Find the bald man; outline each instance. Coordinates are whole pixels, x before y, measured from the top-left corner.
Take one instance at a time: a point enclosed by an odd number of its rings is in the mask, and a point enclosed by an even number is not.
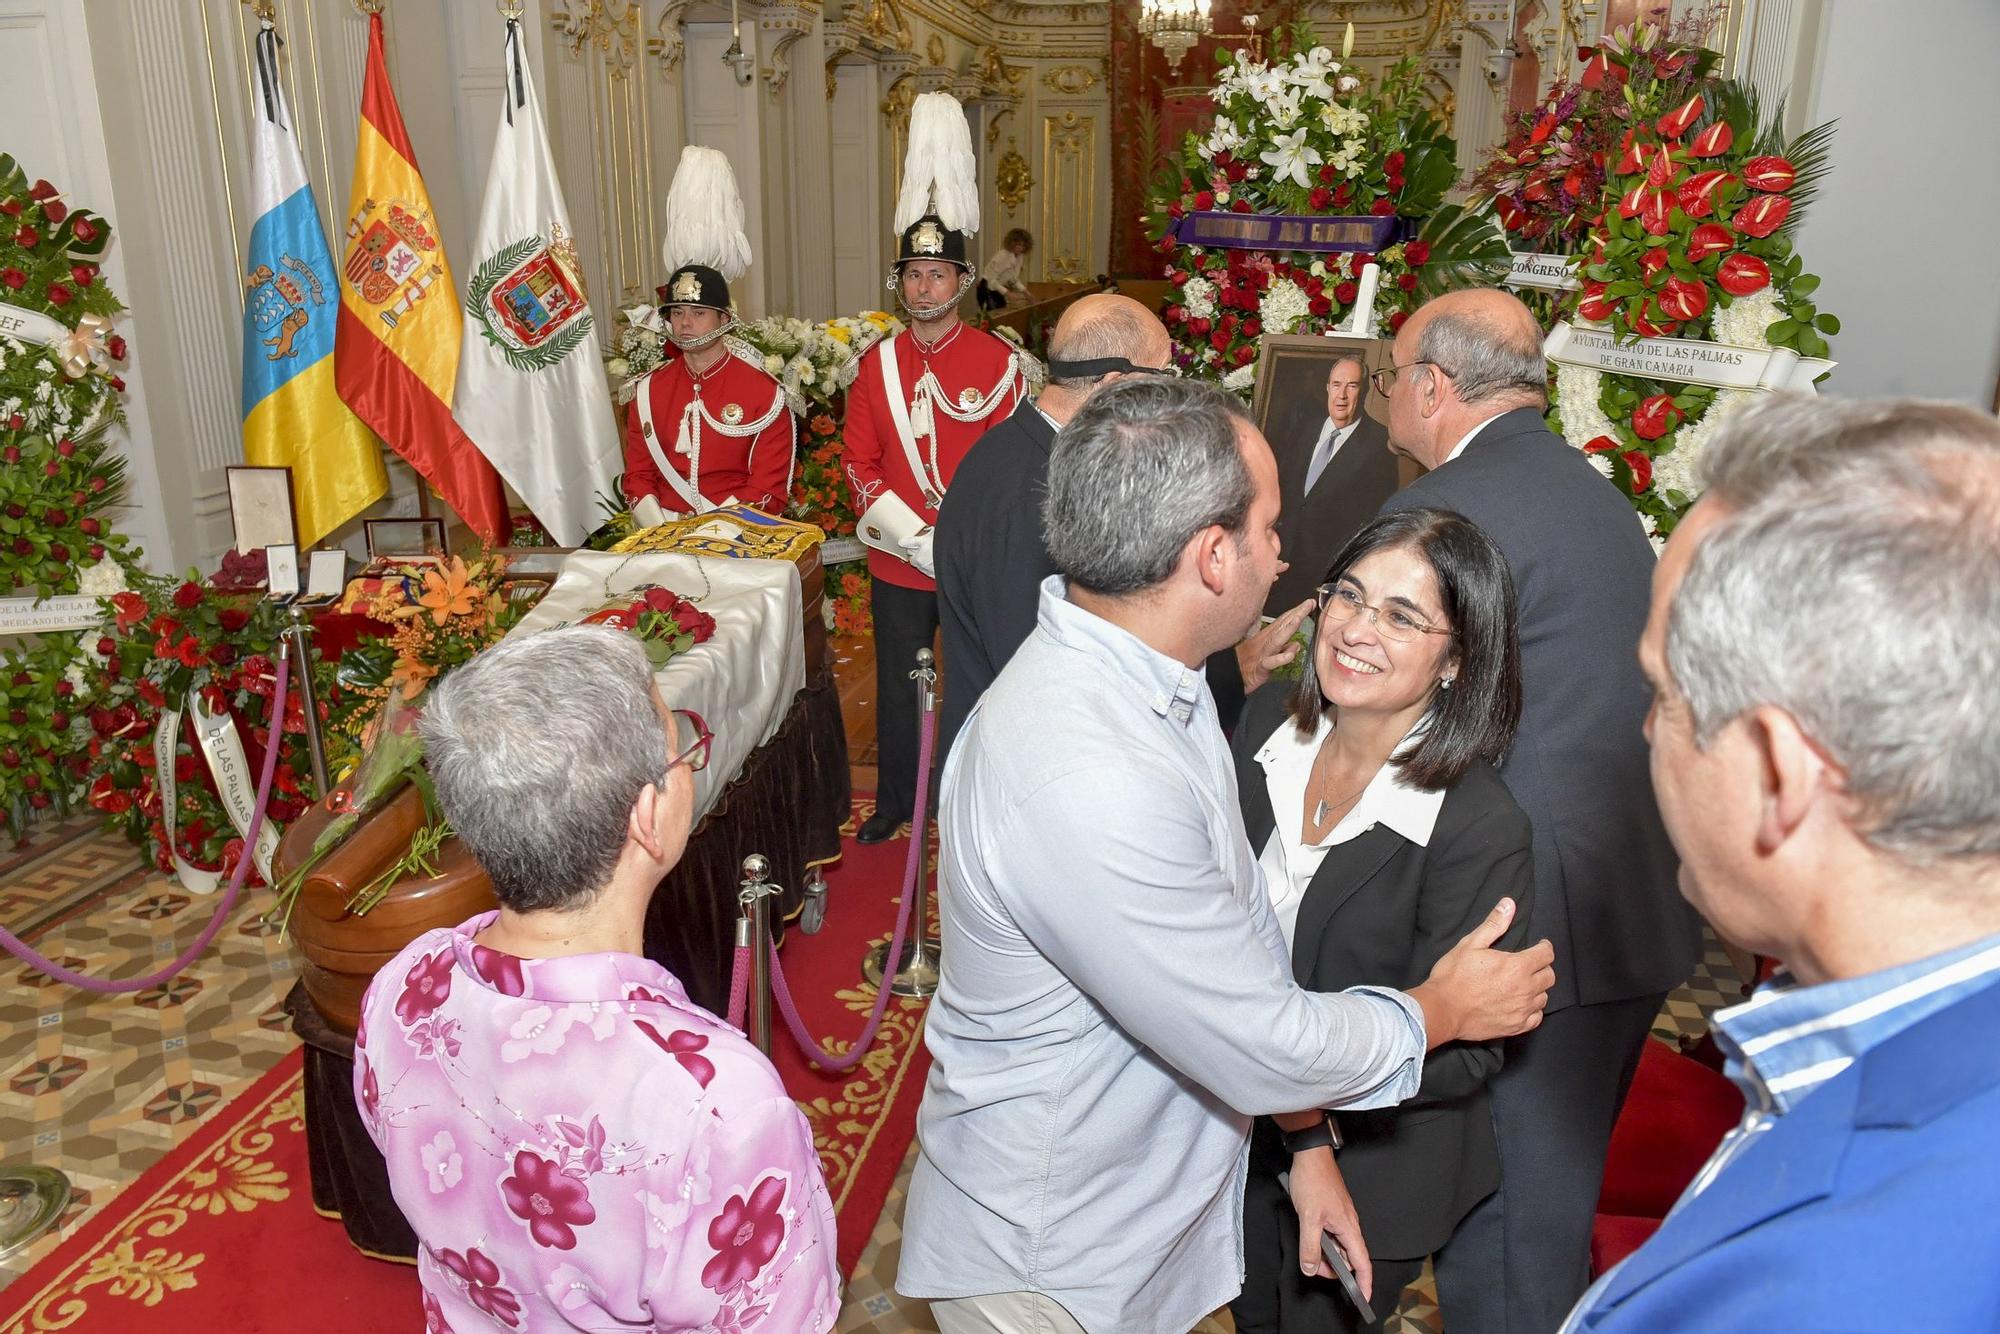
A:
[[[1068,306],[1049,339],[1050,379],[1041,393],[979,439],[960,465],[938,517],[933,551],[938,583],[944,670],[938,771],[972,707],[1035,627],[1040,585],[1055,569],[1042,542],[1041,505],[1054,435],[1096,390],[1125,376],[1171,373],[1172,343],[1166,328],[1154,313],[1128,296],[1098,292]],[[1232,724],[1246,694],[1297,652],[1290,638],[1312,604],[1306,600],[1241,645],[1208,659],[1207,679],[1226,727]]]
[[[1502,1188],[1468,1215],[1435,1265],[1445,1328],[1487,1334],[1551,1334],[1587,1286],[1590,1234],[1609,1136],[1650,1025],[1667,991],[1686,978],[1698,954],[1698,924],[1676,889],[1677,864],[1653,798],[1643,724],[1651,697],[1635,656],[1647,613],[1654,554],[1627,498],[1544,424],[1546,372],[1540,327],[1519,299],[1495,289],[1442,296],[1418,310],[1395,337],[1393,369],[1377,373],[1375,388],[1386,395],[1390,449],[1432,470],[1389,499],[1384,510],[1426,505],[1456,510],[1485,528],[1507,556],[1517,591],[1523,678],[1523,717],[1501,775],[1534,826],[1535,893],[1529,935],[1554,942],[1556,980],[1542,1028],[1507,1044],[1505,1066],[1489,1085],[1502,1167]]]

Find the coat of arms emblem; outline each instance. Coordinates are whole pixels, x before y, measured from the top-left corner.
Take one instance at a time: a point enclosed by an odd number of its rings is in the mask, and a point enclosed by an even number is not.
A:
[[[392,329],[443,273],[442,266],[431,258],[440,248],[428,210],[411,208],[399,200],[391,200],[386,206],[369,199],[350,220],[343,269],[345,278],[363,303],[375,307],[382,321]]]
[[[485,336],[516,370],[537,370],[560,363],[591,330],[591,319],[574,242],[558,225],[549,239],[535,234],[500,248],[476,269],[468,284],[469,307]]]
[[[263,337],[263,345],[272,349],[265,358],[269,361],[298,357],[297,340],[311,320],[311,308],[325,304],[328,299],[320,276],[306,262],[288,253],[279,257],[277,270],[261,262],[245,276],[246,301],[252,321]]]
[[[912,238],[912,249],[918,254],[942,254],[944,249],[944,237],[941,229],[934,222],[924,221],[916,230]]]
[[[672,286],[672,300],[677,303],[699,303],[702,296],[700,277],[689,269],[676,276]]]

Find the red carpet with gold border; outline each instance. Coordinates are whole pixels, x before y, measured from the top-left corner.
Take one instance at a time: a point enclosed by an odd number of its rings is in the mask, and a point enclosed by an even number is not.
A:
[[[273,1331],[409,1328],[422,1316],[413,1266],[365,1257],[350,1246],[339,1222],[317,1215],[310,1202],[299,1053],[295,1051],[144,1174],[0,1296],[0,1334],[36,1334],[41,1331]],[[914,1133],[915,1112],[929,1064],[919,1003],[894,998],[888,1006],[874,1049],[848,1076],[831,1076],[810,1066],[781,1027],[773,1036],[773,1060],[811,1123],[838,1218],[840,1269],[849,1274],[865,1246]],[[781,956],[806,1025],[834,1052],[843,1051],[864,1022],[875,995],[861,980],[860,961],[871,943],[887,939],[899,901],[907,838],[865,848],[853,842],[849,825],[840,862],[826,869],[829,906],[824,929],[814,936],[792,929]]]

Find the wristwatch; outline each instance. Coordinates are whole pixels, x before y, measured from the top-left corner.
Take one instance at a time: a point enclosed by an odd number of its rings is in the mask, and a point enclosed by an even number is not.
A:
[[[1281,1140],[1285,1152],[1292,1155],[1322,1147],[1326,1147],[1338,1151],[1344,1143],[1333,1115],[1327,1112],[1319,1122],[1295,1131],[1281,1131]]]

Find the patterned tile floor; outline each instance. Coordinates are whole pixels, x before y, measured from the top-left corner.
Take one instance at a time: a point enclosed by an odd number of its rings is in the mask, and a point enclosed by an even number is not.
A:
[[[103,996],[74,991],[9,958],[0,972],[0,1163],[47,1163],[68,1172],[77,1191],[61,1229],[0,1268],[1,1288],[295,1045],[278,1002],[293,982],[291,962],[276,935],[259,920],[271,899],[259,891],[237,904],[214,946],[173,982],[134,994]],[[215,899],[195,899],[140,862],[130,845],[80,819],[41,828],[27,846],[0,854],[0,920],[67,966],[98,977],[137,976],[171,959],[201,932]],[[893,1292],[911,1150],[850,1283],[838,1329],[853,1334],[903,1334],[936,1329],[923,1303],[902,1299]],[[1740,994],[1728,956],[1713,942],[1697,976],[1671,996],[1654,1027],[1662,1037],[1700,1034],[1708,1013]],[[1427,1280],[1404,1304],[1392,1332],[1433,1334],[1439,1327]],[[1232,1332],[1226,1312],[1200,1326],[1201,1334]]]

